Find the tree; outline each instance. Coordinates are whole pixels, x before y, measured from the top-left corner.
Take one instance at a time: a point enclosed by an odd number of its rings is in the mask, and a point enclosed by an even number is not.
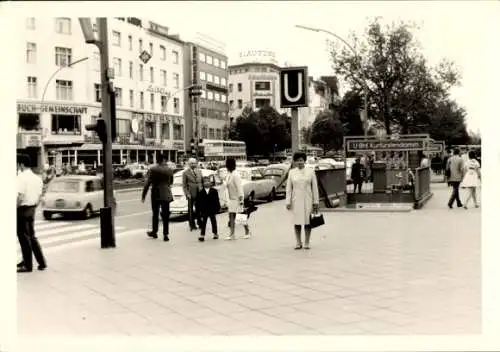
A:
[[[353,136],[362,135],[364,134],[364,130],[363,123],[360,116],[360,111],[363,107],[363,102],[361,96],[356,92],[351,90],[344,94],[339,106],[335,108],[339,115],[340,120],[344,128],[345,135]]]
[[[479,131],[475,132],[471,131],[468,132],[469,140],[469,144],[476,145],[480,145],[481,143],[481,135]]]
[[[431,67],[419,50],[419,44],[411,32],[418,27],[411,24],[402,22],[388,25],[383,28],[378,17],[368,25],[364,38],[360,38],[353,34],[353,48],[355,52],[344,46],[342,50],[334,49],[331,54],[334,70],[340,76],[358,93],[362,92],[365,86],[368,92],[368,117],[382,122],[387,134],[391,134],[394,125],[403,133],[411,133],[414,126],[428,126],[433,110],[437,107],[438,103],[448,98],[449,89],[453,86],[459,84],[459,75],[450,61],[443,61],[436,67]]]
[[[466,116],[465,110],[452,101],[446,101],[439,103],[433,116],[431,117],[428,132],[431,138],[435,140],[445,141],[446,145],[463,144],[467,144],[469,141],[469,137],[467,132],[465,120]]]
[[[235,120],[231,125],[229,134],[231,139],[244,141],[246,144],[248,156],[259,155],[268,155],[274,152],[290,148],[291,144],[291,118],[285,114],[281,114],[271,107],[264,107],[256,111],[249,109],[244,109],[242,115]]]
[[[342,149],[344,133],[344,129],[337,113],[332,111],[325,111],[318,114],[312,125],[311,132],[311,140],[312,144],[320,146],[324,152],[331,150],[337,150]]]

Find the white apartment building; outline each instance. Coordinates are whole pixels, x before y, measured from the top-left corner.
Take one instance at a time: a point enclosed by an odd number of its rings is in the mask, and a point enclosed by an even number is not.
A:
[[[315,81],[313,77],[309,77],[308,86],[308,100],[309,98],[308,108],[299,108],[299,130],[310,127],[319,113],[330,109],[331,105],[339,102],[338,87],[337,79],[332,76],[328,77],[322,77]]]
[[[282,113],[284,110],[280,108],[279,81],[279,77],[280,67],[273,63],[269,63],[249,62],[231,66],[229,66],[229,114],[230,118],[237,118],[242,112],[245,107],[250,107],[254,109],[258,109],[264,106],[271,106]]]
[[[25,63],[20,82],[17,105],[18,115],[18,149],[36,159],[42,142],[45,150],[45,159],[54,164],[57,154],[62,154],[63,163],[77,163],[82,160],[89,164],[102,162],[100,141],[84,128],[95,120],[101,111],[100,66],[98,49],[95,45],[86,44],[77,18],[57,18],[39,17],[26,19],[25,30],[21,37],[25,42]],[[184,101],[183,42],[176,36],[169,35],[166,27],[136,18],[108,18],[109,53],[110,67],[114,68],[115,77],[112,81],[116,93],[117,123],[117,140],[113,146],[113,163],[144,161],[154,161],[157,151],[168,151],[172,161],[184,152]],[[152,56],[146,64],[139,57],[144,50]],[[89,58],[79,63],[74,62],[84,58]]]

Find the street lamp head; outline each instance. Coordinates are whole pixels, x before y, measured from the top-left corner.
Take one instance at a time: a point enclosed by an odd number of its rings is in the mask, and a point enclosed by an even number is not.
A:
[[[315,28],[301,25],[295,25],[295,27],[302,29],[316,32],[320,32],[320,29]]]
[[[93,26],[90,18],[79,18],[80,25],[85,39],[85,42],[89,44],[94,44],[98,42],[98,41],[94,33]]]

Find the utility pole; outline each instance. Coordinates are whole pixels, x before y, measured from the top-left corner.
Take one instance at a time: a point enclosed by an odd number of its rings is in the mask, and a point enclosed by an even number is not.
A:
[[[116,105],[114,92],[110,79],[114,79],[114,74],[109,67],[109,57],[108,34],[107,18],[98,18],[97,22],[98,28],[98,39],[94,37],[92,25],[89,18],[80,18],[80,24],[87,43],[95,44],[98,47],[100,54],[101,88],[102,110],[102,114],[95,124],[86,125],[87,130],[96,132],[103,144],[103,163],[104,185],[104,207],[100,209],[101,241],[101,248],[112,248],[116,247],[115,239],[114,210],[116,206],[114,197],[113,186],[112,153],[112,143],[114,138],[116,138]]]
[[[199,97],[202,93],[201,94],[202,85],[193,85],[188,88],[189,90],[189,96],[191,101],[192,107],[192,112],[193,128],[191,142],[191,152],[194,157],[198,158],[199,152],[199,103]]]
[[[298,112],[298,107],[292,107],[291,110],[291,135],[292,153],[296,153],[299,149],[300,143],[299,119]]]

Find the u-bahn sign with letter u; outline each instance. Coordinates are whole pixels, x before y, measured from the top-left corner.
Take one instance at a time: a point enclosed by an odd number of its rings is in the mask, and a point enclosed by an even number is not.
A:
[[[281,108],[287,108],[308,107],[308,72],[307,67],[289,67],[280,69],[280,94]]]

